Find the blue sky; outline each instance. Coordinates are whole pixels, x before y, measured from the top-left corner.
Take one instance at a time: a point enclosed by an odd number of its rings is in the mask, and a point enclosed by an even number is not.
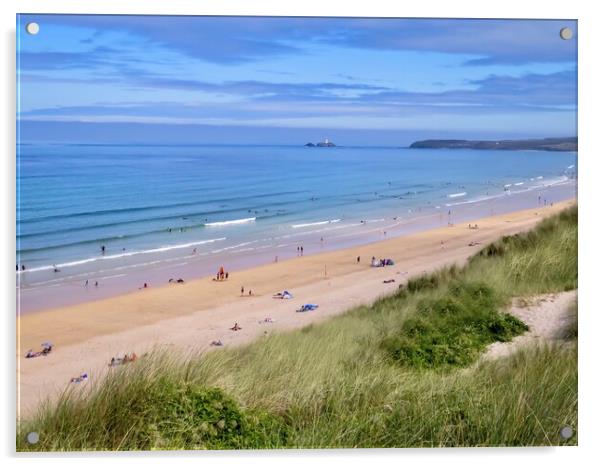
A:
[[[329,137],[340,144],[383,144],[404,145],[421,137],[450,137],[475,138],[565,136],[576,134],[577,40],[562,41],[558,32],[563,27],[577,28],[576,21],[303,18],[22,15],[17,20],[20,142],[127,143],[131,142],[172,143],[303,143]],[[40,33],[33,37],[24,32],[24,25],[32,21],[40,23]]]

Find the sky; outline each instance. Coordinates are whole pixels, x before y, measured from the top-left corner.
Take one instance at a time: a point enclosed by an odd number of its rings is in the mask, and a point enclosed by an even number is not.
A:
[[[192,144],[213,143],[254,144],[297,144],[329,138],[340,145],[406,145],[419,138],[493,139],[576,135],[577,91],[577,23],[571,20],[490,20],[140,16],[83,15],[26,15],[17,17],[18,132],[20,142]],[[37,36],[25,33],[25,24],[36,21],[41,28]],[[561,40],[559,30],[570,26],[574,32],[573,40]]]

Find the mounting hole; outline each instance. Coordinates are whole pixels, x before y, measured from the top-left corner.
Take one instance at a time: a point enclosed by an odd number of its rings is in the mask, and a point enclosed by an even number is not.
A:
[[[560,37],[564,40],[568,40],[572,39],[573,35],[573,32],[571,28],[565,27],[560,30]]]
[[[569,439],[573,436],[574,432],[571,426],[564,426],[560,431],[560,436],[564,439]]]
[[[26,437],[27,442],[30,444],[34,444],[38,443],[39,439],[39,435],[37,432],[33,431],[34,432],[29,432]]]
[[[29,22],[31,23],[27,23],[25,27],[26,31],[29,35],[37,35],[39,32],[40,28],[38,23],[34,22]]]

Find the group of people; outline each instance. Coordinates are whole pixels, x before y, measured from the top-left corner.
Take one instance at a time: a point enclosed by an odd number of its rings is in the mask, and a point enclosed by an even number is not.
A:
[[[220,281],[227,280],[229,277],[229,272],[227,272],[225,271],[223,266],[221,266],[218,271],[215,279],[216,281]]]
[[[297,249],[297,256],[303,256],[304,252],[304,250],[303,246],[298,246]]]
[[[383,259],[379,259],[377,260],[373,255],[371,262],[371,266],[374,267],[381,267],[390,266],[394,265],[394,261],[392,259],[388,258]]]
[[[73,383],[80,383],[88,380],[88,376],[87,373],[83,373],[78,377],[71,378],[70,382]]]
[[[112,357],[110,362],[109,365],[111,367],[128,363],[136,361],[138,357],[134,351],[133,353],[129,354],[126,353],[123,357],[124,358],[116,357]]]
[[[52,343],[46,342],[41,344],[42,349],[39,351],[35,352],[31,349],[26,352],[25,358],[33,358],[41,356],[46,356],[51,353],[53,347]]]
[[[469,224],[468,227],[470,229],[479,229],[478,224],[473,224],[475,225]]]

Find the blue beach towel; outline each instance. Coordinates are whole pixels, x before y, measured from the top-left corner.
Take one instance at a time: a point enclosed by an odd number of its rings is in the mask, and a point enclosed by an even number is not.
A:
[[[301,306],[301,308],[296,312],[301,312],[312,311],[318,308],[319,306],[315,304],[305,304]]]

